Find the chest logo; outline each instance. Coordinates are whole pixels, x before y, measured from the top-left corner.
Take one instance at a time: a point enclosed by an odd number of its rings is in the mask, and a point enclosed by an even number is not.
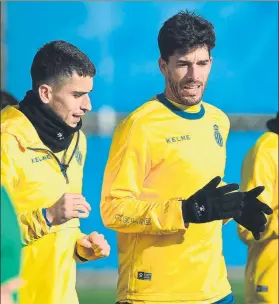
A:
[[[82,165],[82,162],[83,156],[81,152],[77,146],[77,148],[75,154],[75,156],[76,160],[79,165]]]
[[[51,158],[51,156],[47,154],[48,155],[38,156],[40,157],[35,157],[31,159],[32,163],[36,163],[41,162],[46,160],[50,160]]]
[[[184,135],[182,136],[178,136],[165,138],[165,139],[168,144],[182,142],[182,141],[186,141],[190,140],[190,136],[188,135]]]
[[[220,134],[218,125],[215,124],[213,127],[214,131],[214,136],[217,143],[221,148],[223,145],[223,139],[221,133]]]

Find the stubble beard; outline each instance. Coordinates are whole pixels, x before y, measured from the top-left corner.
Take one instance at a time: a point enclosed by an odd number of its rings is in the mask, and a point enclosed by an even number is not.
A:
[[[189,106],[193,106],[199,104],[202,98],[207,81],[205,84],[204,88],[201,93],[200,96],[196,97],[189,97],[191,96],[186,97],[183,95],[182,90],[182,89],[179,83],[174,82],[172,78],[171,78],[168,80],[170,89],[173,96],[173,101],[178,103],[179,104]]]

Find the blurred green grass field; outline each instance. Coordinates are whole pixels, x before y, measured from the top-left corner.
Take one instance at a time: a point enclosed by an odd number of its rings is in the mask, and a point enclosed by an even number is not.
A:
[[[98,288],[100,289],[79,289],[78,292],[80,303],[81,304],[114,304],[115,302],[115,296],[116,292],[115,289],[104,289]],[[243,281],[232,281],[231,283],[234,296],[235,296],[235,303],[238,304],[244,304],[244,286]]]

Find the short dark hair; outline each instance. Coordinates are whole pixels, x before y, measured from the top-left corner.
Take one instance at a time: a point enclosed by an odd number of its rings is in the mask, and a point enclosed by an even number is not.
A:
[[[18,105],[19,102],[18,101],[14,96],[9,93],[5,91],[2,91],[1,89],[1,110],[5,108],[6,106],[11,105],[9,106]]]
[[[186,53],[195,48],[206,45],[208,47],[209,53],[214,48],[216,39],[213,25],[202,17],[197,15],[193,12],[185,11],[181,11],[172,17],[165,21],[162,27],[159,32],[158,39],[158,43],[160,51],[161,57],[163,60],[168,61],[169,57],[175,54],[175,52],[182,53]]]
[[[42,46],[38,51],[35,56],[31,67],[32,89],[37,90],[42,83],[51,84],[55,84],[63,77],[71,77],[75,71],[79,76],[87,76],[94,77],[96,73],[96,69],[94,65],[86,55],[75,46],[65,41],[59,40],[55,40],[57,41],[52,41]]]

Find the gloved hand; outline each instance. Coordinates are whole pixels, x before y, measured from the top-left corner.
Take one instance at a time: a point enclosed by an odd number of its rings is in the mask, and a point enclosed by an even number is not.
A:
[[[217,176],[209,182],[209,183],[186,200],[182,200],[182,210],[183,218],[185,223],[205,223],[217,220],[227,219],[241,216],[244,203],[243,204],[244,194],[241,192],[237,192],[229,193],[239,189],[239,184],[229,184],[222,186],[218,188],[217,187],[221,181],[221,177]]]
[[[242,211],[242,216],[235,216],[234,219],[236,222],[248,230],[251,231],[255,240],[260,240],[260,232],[263,232],[265,230],[267,221],[265,214],[269,215],[273,213],[273,210],[269,206],[262,202],[257,198],[264,190],[264,186],[259,186],[247,192],[244,192],[245,197],[244,198],[244,207]]]

